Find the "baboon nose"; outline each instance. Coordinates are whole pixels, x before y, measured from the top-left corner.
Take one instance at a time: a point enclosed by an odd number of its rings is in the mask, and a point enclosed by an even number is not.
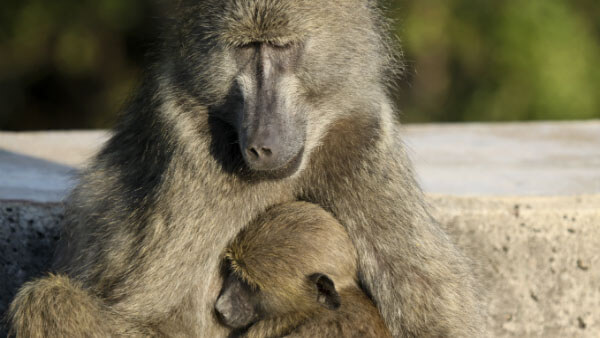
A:
[[[249,169],[259,172],[269,172],[273,173],[281,169],[285,169],[288,164],[295,159],[300,152],[297,147],[297,143],[289,141],[278,135],[263,135],[259,134],[250,138],[242,137],[240,141],[240,150]]]
[[[253,160],[256,161],[263,161],[269,158],[273,155],[273,151],[270,147],[262,146],[251,146],[246,150],[247,152],[247,156]]]
[[[280,164],[281,160],[282,159],[278,158],[280,154],[276,145],[270,144],[266,142],[253,142],[248,145],[245,150],[246,154],[246,159],[251,168],[259,170],[267,170],[276,169]]]

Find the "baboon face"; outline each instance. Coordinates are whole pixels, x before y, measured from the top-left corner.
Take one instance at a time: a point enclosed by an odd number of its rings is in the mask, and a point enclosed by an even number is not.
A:
[[[291,176],[303,166],[326,132],[327,126],[341,116],[352,112],[352,102],[363,96],[365,83],[379,79],[379,37],[374,32],[367,0],[243,0],[183,0],[178,19],[174,49],[179,53],[172,53],[178,66],[177,78],[186,83],[185,87],[204,105],[208,106],[212,115],[227,122],[237,132],[240,154],[250,169],[283,177]]]
[[[320,273],[314,273],[307,277],[305,288],[290,287],[290,285],[275,285],[273,281],[266,281],[260,284],[271,286],[264,289],[250,285],[239,277],[236,273],[231,272],[225,280],[223,287],[215,305],[215,310],[221,322],[228,327],[235,329],[243,329],[260,320],[280,316],[294,311],[307,312],[313,307],[320,305],[332,310],[339,308],[340,304],[340,299],[333,282],[327,275]],[[284,295],[280,290],[287,290]]]
[[[296,97],[300,83],[294,72],[298,65],[303,47],[300,42],[292,42],[282,45],[266,42],[256,42],[234,48],[233,54],[238,71],[233,85],[241,95],[241,107],[235,112],[234,124],[237,130],[241,154],[250,168],[256,170],[280,170],[286,166],[289,173],[295,172],[302,160],[306,131],[306,118],[308,106]]]

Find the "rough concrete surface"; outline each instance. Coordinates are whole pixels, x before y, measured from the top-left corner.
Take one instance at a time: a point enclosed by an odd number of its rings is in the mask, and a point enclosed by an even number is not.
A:
[[[39,275],[46,270],[51,260],[59,235],[60,225],[63,216],[63,207],[59,204],[53,203],[45,204],[20,201],[0,201],[0,316],[4,313],[17,288],[28,280]]]
[[[482,292],[488,312],[488,328],[490,337],[600,337],[600,121],[582,123],[561,123],[441,125],[418,125],[404,128],[406,142],[437,219],[447,228],[474,263],[482,281]],[[0,317],[4,313],[9,301],[22,283],[33,277],[42,275],[51,259],[55,247],[63,211],[61,201],[75,182],[74,175],[107,138],[107,132],[0,133]],[[4,334],[0,325],[0,338]]]
[[[436,218],[454,235],[459,245],[474,261],[481,276],[483,292],[486,296],[489,334],[493,337],[600,337],[600,195],[564,197],[485,197],[458,197],[437,195],[430,198]]]

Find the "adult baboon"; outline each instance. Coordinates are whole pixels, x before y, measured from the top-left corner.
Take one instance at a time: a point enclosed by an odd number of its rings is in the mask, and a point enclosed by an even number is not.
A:
[[[471,274],[463,257],[428,213],[400,139],[394,110],[386,87],[396,66],[386,38],[386,23],[373,0],[179,0],[168,9],[173,20],[166,20],[161,42],[156,47],[153,65],[148,68],[143,83],[103,150],[98,154],[69,199],[56,272],[69,276],[86,290],[123,321],[174,335],[215,336],[225,334],[212,312],[221,284],[218,271],[220,253],[239,230],[272,205],[297,200],[309,201],[332,213],[346,228],[358,252],[358,266],[361,283],[372,296],[393,336],[475,336],[481,324]],[[67,322],[71,319],[70,307],[60,307],[62,312],[51,312],[60,318],[47,319],[45,308],[54,305],[51,292],[32,303],[25,293],[35,292],[37,284],[30,284],[11,306],[12,331],[27,337],[33,317]]]
[[[318,206],[304,202],[294,202],[273,207],[240,233],[226,251],[226,267],[228,271],[221,293],[214,306],[223,323],[239,331],[241,336],[257,338],[288,336],[309,337],[391,337],[377,309],[362,291],[358,284],[356,251],[344,228],[329,214]]]

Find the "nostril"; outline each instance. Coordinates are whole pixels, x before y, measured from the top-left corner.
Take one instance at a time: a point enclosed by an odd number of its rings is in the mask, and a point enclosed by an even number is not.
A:
[[[261,148],[263,155],[267,156],[271,156],[272,154],[272,150],[269,148],[263,147]]]
[[[271,157],[273,153],[272,149],[267,147],[250,147],[246,149],[247,155],[250,159],[256,160],[265,159]]]
[[[260,155],[256,149],[256,148],[253,147],[248,149],[248,155],[249,155],[254,158],[256,159],[261,157],[260,156]]]

